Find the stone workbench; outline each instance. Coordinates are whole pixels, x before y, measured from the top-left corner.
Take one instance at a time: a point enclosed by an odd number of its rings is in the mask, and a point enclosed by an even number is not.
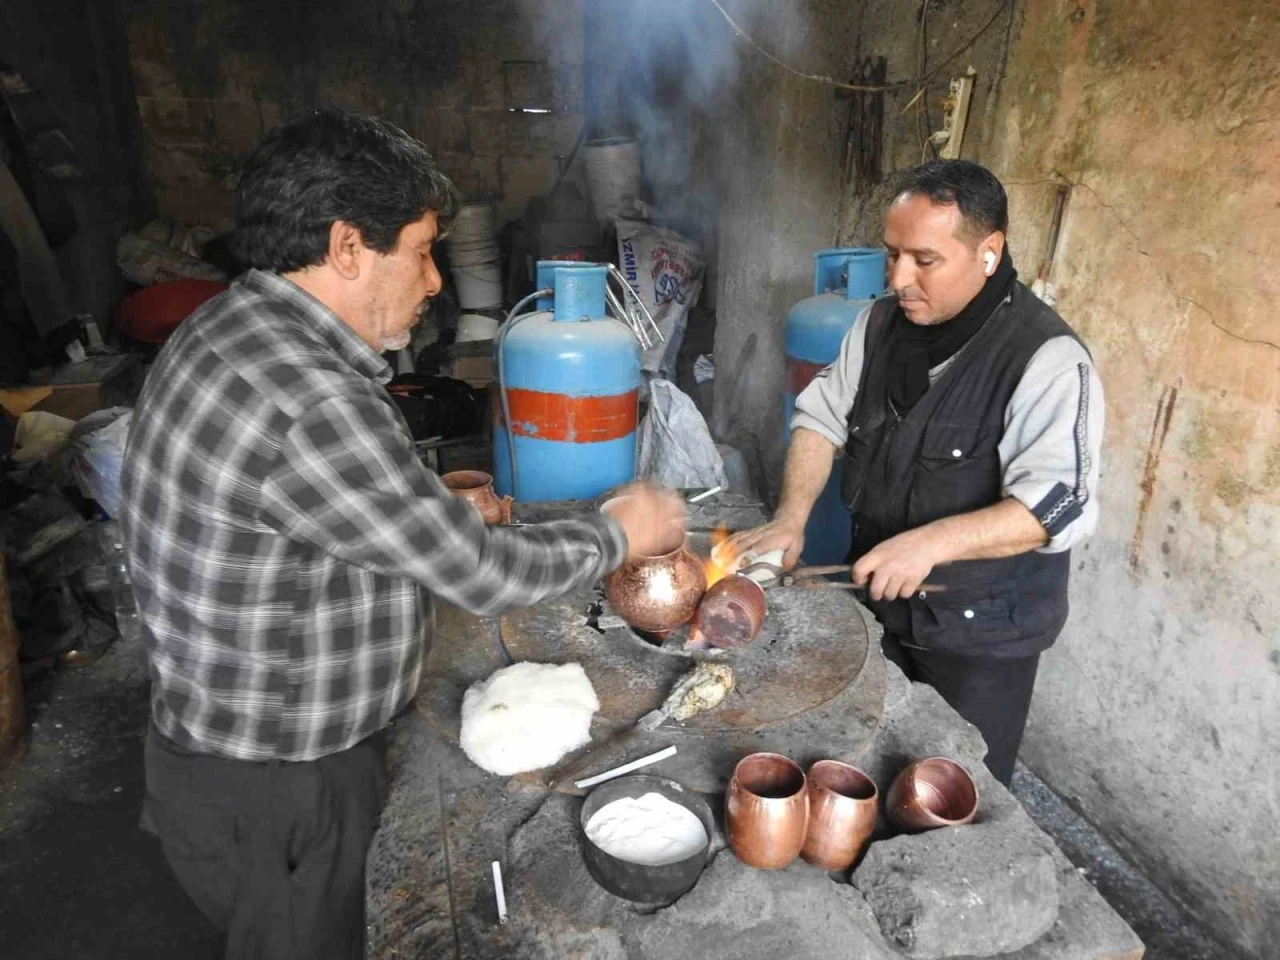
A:
[[[647,770],[704,792],[720,818],[723,786],[737,759],[757,749],[777,750],[803,764],[828,756],[855,763],[875,780],[883,797],[893,776],[913,757],[942,754],[961,762],[975,777],[982,802],[973,826],[897,838],[882,821],[854,875],[829,875],[800,861],[783,871],[746,869],[715,837],[712,859],[695,889],[672,906],[640,908],[605,893],[587,874],[578,847],[578,796],[550,791],[537,777],[497,777],[476,768],[457,747],[458,713],[465,688],[516,659],[582,662],[603,704],[591,728],[594,740],[606,738],[657,704],[690,660],[593,623],[600,596],[590,591],[498,618],[477,618],[442,604],[416,708],[394,725],[390,750],[392,792],[369,854],[367,887],[370,958],[528,958],[602,960],[877,958],[1008,955],[1023,960],[1095,960],[1142,957],[1140,942],[984,767],[982,738],[928,687],[911,683],[880,655],[876,624],[847,591],[772,591],[767,626],[750,648],[730,654],[740,685],[721,707],[681,728],[668,726],[621,747],[630,758],[675,742],[678,755]],[[758,505],[723,497],[690,513],[694,541],[722,522],[741,530],[761,521]],[[510,920],[498,924],[489,865],[495,858],[503,864]],[[535,523],[588,505],[528,507],[518,518]],[[593,761],[590,772],[606,769],[624,758],[622,754]]]

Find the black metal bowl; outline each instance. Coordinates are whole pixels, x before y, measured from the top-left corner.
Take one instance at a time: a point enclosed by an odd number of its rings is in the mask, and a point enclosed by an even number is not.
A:
[[[709,806],[700,796],[671,780],[651,775],[632,775],[609,781],[595,788],[586,799],[580,812],[580,827],[584,860],[589,873],[598,884],[613,895],[638,903],[651,904],[670,903],[687,893],[697,882],[708,860],[711,839],[715,836],[715,821]],[[612,856],[595,845],[586,834],[586,826],[597,811],[615,800],[639,797],[654,791],[693,812],[702,823],[709,839],[707,845],[695,854],[677,862],[656,866],[638,864]]]

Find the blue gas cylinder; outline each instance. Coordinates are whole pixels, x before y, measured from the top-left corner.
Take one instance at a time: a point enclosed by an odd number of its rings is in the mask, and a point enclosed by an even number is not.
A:
[[[796,303],[788,313],[786,333],[786,383],[784,400],[788,439],[797,396],[821,370],[836,360],[844,337],[861,312],[885,292],[886,258],[884,250],[873,248],[826,249],[815,254],[815,295]],[[851,545],[851,520],[839,496],[844,459],[837,458],[829,482],[813,508],[806,529],[806,544],[802,559],[806,565],[844,564]]]
[[[554,295],[544,309],[507,321],[514,324],[502,343],[502,372],[513,429],[509,433],[500,403],[495,411],[493,438],[495,488],[522,501],[589,499],[634,479],[640,374],[640,347],[629,327],[605,313],[607,268],[596,264],[544,261],[537,264],[538,289],[554,288]],[[508,447],[513,433],[515,446],[515,482]]]

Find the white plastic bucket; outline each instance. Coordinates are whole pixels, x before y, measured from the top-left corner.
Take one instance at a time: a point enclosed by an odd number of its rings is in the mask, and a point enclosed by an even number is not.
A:
[[[499,255],[496,233],[496,208],[489,202],[465,204],[459,211],[453,223],[449,236],[450,262],[455,265],[476,266],[498,261]]]
[[[639,144],[635,140],[615,139],[588,142],[584,149],[586,175],[597,220],[602,224],[610,222],[616,217],[635,213],[639,199],[641,159]]]
[[[496,261],[485,264],[453,266],[453,277],[457,290],[460,307],[465,310],[478,310],[491,309],[500,305],[502,300],[502,286],[500,265]]]
[[[456,342],[467,342],[493,340],[497,333],[500,325],[498,320],[482,314],[467,313],[460,316],[457,329]]]
[[[459,210],[454,219],[450,234],[454,240],[465,241],[491,238],[496,232],[496,210],[494,204],[490,202],[465,203]]]
[[[487,243],[462,246],[451,244],[450,249],[450,263],[455,266],[478,266],[500,260],[499,249],[495,241]]]

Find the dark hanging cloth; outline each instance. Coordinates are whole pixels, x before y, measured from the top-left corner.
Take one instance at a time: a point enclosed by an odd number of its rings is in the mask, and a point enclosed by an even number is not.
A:
[[[905,415],[930,388],[929,371],[954,356],[983,326],[1009,291],[1017,276],[1006,244],[1000,263],[976,297],[956,316],[940,324],[922,326],[911,322],[899,306],[889,322],[897,327],[897,339],[888,359],[889,367],[887,382],[890,402],[899,415]]]

